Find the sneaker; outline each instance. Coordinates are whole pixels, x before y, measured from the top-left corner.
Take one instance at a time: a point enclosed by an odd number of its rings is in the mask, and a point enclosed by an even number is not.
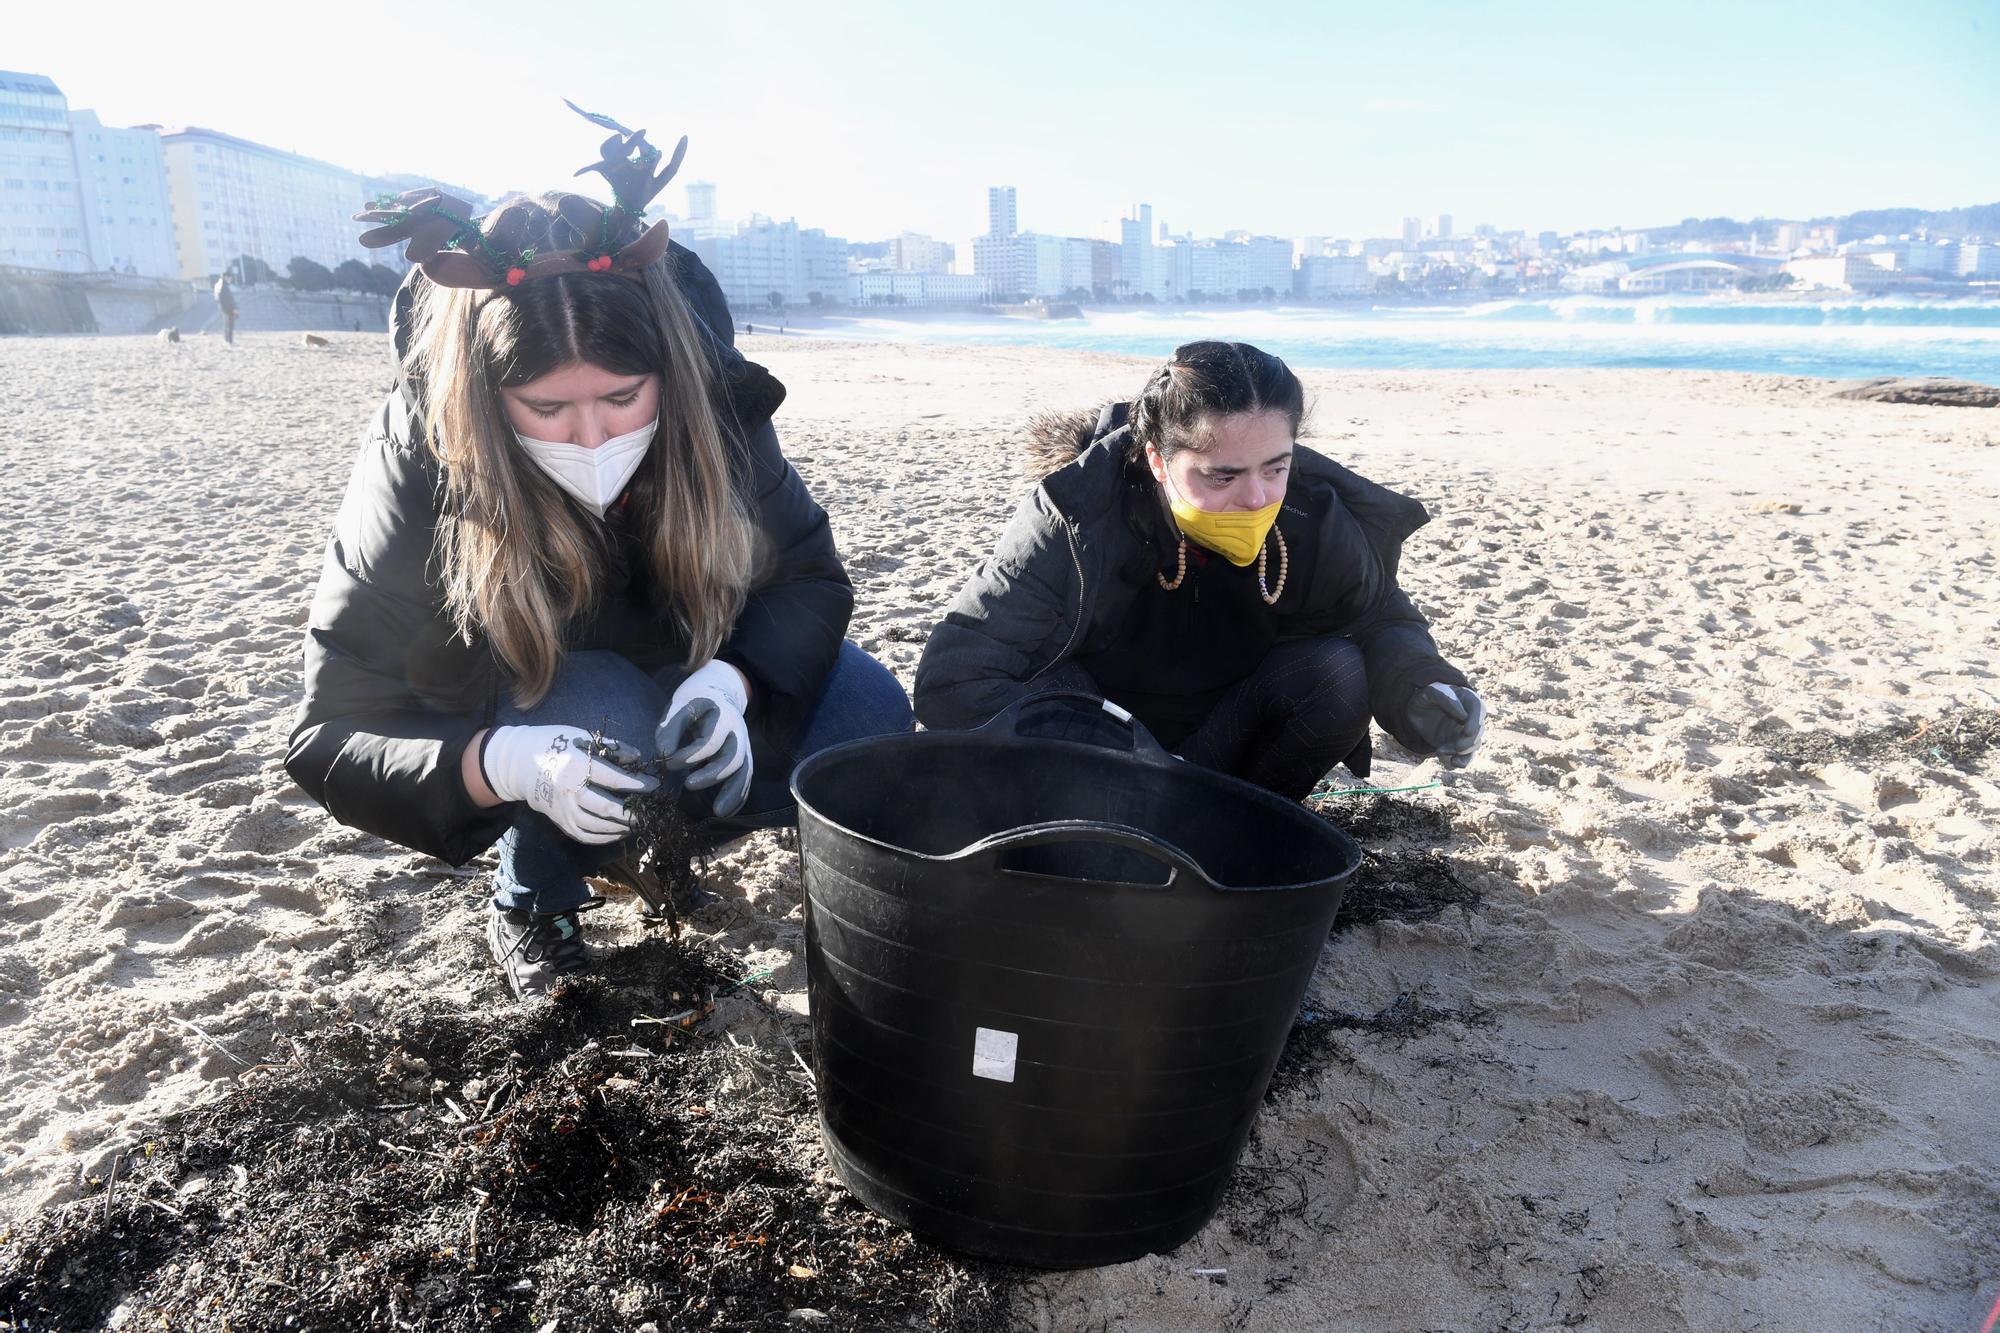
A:
[[[492,956],[501,967],[509,989],[518,1000],[545,995],[563,977],[587,972],[591,964],[590,952],[581,935],[579,915],[604,904],[603,898],[592,898],[567,911],[550,914],[491,906],[487,933]]]

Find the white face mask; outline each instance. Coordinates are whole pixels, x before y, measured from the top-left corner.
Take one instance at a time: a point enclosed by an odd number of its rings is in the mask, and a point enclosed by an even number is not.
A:
[[[644,458],[658,427],[657,419],[635,431],[605,441],[594,449],[567,443],[535,440],[515,432],[517,439],[532,460],[565,491],[601,517],[623,491]]]

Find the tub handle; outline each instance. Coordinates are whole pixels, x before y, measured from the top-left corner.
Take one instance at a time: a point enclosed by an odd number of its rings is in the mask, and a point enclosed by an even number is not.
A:
[[[1063,688],[1045,690],[1028,695],[1002,710],[979,729],[1019,738],[1024,736],[1021,726],[1023,715],[1042,704],[1066,703],[1075,714],[1093,715],[1100,712],[1129,737],[1124,749],[1092,740],[1076,740],[1067,742],[1129,754],[1137,760],[1162,764],[1179,762],[1130,711],[1115,703],[1085,690]]]
[[[1146,855],[1168,867],[1173,873],[1165,887],[1172,887],[1183,874],[1196,885],[1214,890],[1219,888],[1190,856],[1169,842],[1129,826],[1097,820],[1057,820],[1021,826],[977,840],[945,859],[957,861],[988,857],[996,863],[1003,851],[1050,844],[1085,842],[1111,844]],[[1157,891],[1161,885],[1135,885]],[[1103,881],[1114,886],[1123,882]]]

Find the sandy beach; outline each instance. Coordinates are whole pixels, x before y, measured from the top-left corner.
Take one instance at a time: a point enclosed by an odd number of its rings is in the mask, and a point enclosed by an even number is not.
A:
[[[1823,381],[1701,372],[1303,373],[1314,407],[1306,443],[1427,503],[1434,519],[1407,547],[1401,580],[1492,709],[1478,762],[1419,793],[1370,851],[1444,865],[1468,901],[1441,911],[1356,922],[1329,940],[1300,1028],[1220,1216],[1177,1253],[1016,1284],[1012,1317],[1031,1330],[1979,1328],[2000,1286],[2000,747],[1986,748],[2000,699],[2000,412],[1838,401]],[[391,381],[386,337],[256,335],[164,345],[142,338],[0,340],[13,426],[0,455],[0,1229],[93,1193],[164,1115],[226,1094],[290,1038],[337,1022],[388,1023],[422,1003],[494,1011],[509,1003],[484,951],[482,864],[459,872],[332,823],[280,767],[299,689],[300,630],[364,417]],[[741,345],[789,385],[779,436],[831,518],[858,596],[850,637],[909,681],[928,631],[1026,487],[1016,438],[1028,413],[1130,396],[1148,363],[1103,355],[752,337]],[[714,864],[693,930],[759,978],[707,1021],[808,1039],[796,851],[769,833]],[[1377,733],[1377,784],[1418,785],[1442,776]],[[598,940],[627,946],[649,931],[624,899],[589,919]]]

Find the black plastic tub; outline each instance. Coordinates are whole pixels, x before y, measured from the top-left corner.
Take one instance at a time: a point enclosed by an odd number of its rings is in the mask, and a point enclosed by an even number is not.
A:
[[[1169,756],[1115,707],[1122,748],[1033,735],[1036,714],[1054,707],[1077,717],[1074,699],[1041,700],[1016,708],[978,731],[901,734],[858,741],[812,755],[792,777],[800,820],[814,1061],[825,1141],[840,1178],[868,1207],[944,1246],[1004,1262],[1061,1269],[1119,1262],[1180,1245],[1214,1214],[1361,850],[1350,838],[1292,801]]]

